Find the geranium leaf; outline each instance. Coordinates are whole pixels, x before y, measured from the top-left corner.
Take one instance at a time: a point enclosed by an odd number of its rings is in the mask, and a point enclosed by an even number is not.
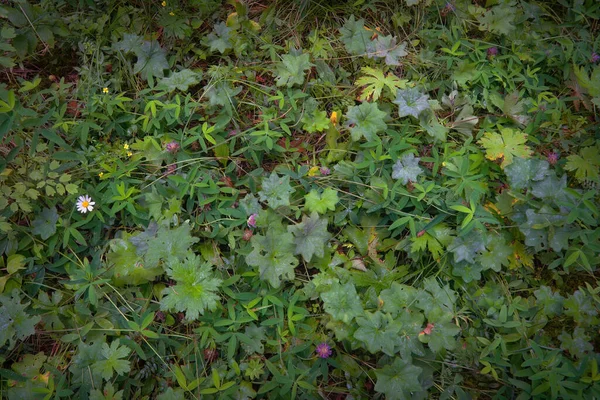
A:
[[[371,33],[365,29],[363,19],[356,20],[353,14],[339,30],[341,34],[341,40],[349,54],[356,55],[366,54],[367,50],[367,46],[370,41]]]
[[[398,89],[404,89],[408,81],[400,79],[392,73],[388,73],[385,77],[383,71],[368,67],[364,67],[360,70],[364,75],[359,78],[355,83],[356,86],[365,86],[359,98],[361,100],[377,101],[380,97],[383,89],[388,88],[389,97],[393,97]]]
[[[206,42],[210,48],[211,52],[218,51],[222,54],[228,50],[233,48],[231,43],[230,34],[231,28],[227,27],[226,22],[222,22],[214,25],[213,32],[209,33],[206,38]]]
[[[114,339],[110,346],[106,343],[103,344],[101,353],[103,360],[97,361],[91,365],[93,372],[100,374],[104,380],[110,380],[115,372],[120,376],[130,371],[130,361],[122,359],[128,356],[131,351],[127,346],[120,346],[120,342],[119,339]]]
[[[303,216],[302,222],[293,226],[288,226],[287,230],[294,235],[294,242],[296,246],[295,250],[295,254],[301,254],[305,261],[309,262],[315,254],[318,257],[323,257],[326,244],[331,237],[327,230],[327,219],[320,219],[317,213],[313,212],[310,217]]]
[[[265,236],[261,235],[254,235],[251,240],[253,251],[246,256],[246,261],[250,266],[259,267],[260,278],[269,282],[272,287],[278,288],[281,284],[281,280],[291,280],[295,277],[294,268],[298,264],[298,260],[293,254],[296,247],[292,234],[276,229],[268,229]]]
[[[385,58],[386,65],[400,65],[399,59],[409,54],[405,51],[406,43],[396,44],[396,38],[389,35],[387,36],[378,36],[374,41],[368,42],[367,47],[368,58]]]
[[[549,173],[549,164],[546,160],[530,159],[526,159],[519,157],[515,157],[512,163],[505,168],[504,171],[508,179],[511,188],[517,190],[524,189],[531,186],[532,181],[539,181],[545,178]]]
[[[200,83],[201,75],[189,69],[184,69],[184,70],[172,73],[168,78],[163,78],[159,83],[167,87],[168,92],[172,92],[178,89],[182,91],[187,91],[189,87]]]
[[[514,157],[527,158],[531,156],[531,149],[527,146],[525,144],[527,140],[527,135],[520,131],[510,128],[501,128],[500,133],[490,132],[485,132],[483,138],[478,141],[486,150],[486,159],[495,160],[502,158],[501,168],[504,168],[512,163]]]
[[[595,180],[599,178],[600,156],[596,146],[582,148],[579,152],[579,154],[573,154],[567,157],[568,161],[564,168],[569,171],[575,171],[575,177],[580,181],[591,180]]]
[[[429,96],[420,92],[415,88],[408,88],[410,89],[398,90],[396,94],[396,100],[392,101],[399,106],[399,117],[405,117],[410,115],[416,118],[418,118],[421,113],[430,107],[428,100]]]
[[[371,103],[365,102],[357,106],[353,106],[349,108],[347,114],[346,113],[347,123],[353,140],[358,141],[362,136],[369,141],[378,139],[377,133],[384,131],[387,127],[387,124],[383,121],[387,117],[387,113],[378,109],[377,103]]]
[[[178,259],[170,259],[166,265],[166,273],[176,284],[163,290],[163,297],[161,300],[161,309],[170,311],[181,312],[185,312],[187,321],[192,321],[197,319],[199,315],[203,315],[206,310],[215,310],[219,301],[219,295],[216,293],[222,283],[221,279],[215,277],[211,269],[211,265],[207,263],[203,263],[201,257],[192,253],[188,253],[187,257],[182,262]]]
[[[320,214],[324,214],[329,210],[334,211],[335,207],[339,200],[336,190],[330,188],[326,188],[321,195],[313,188],[305,197],[305,207],[311,212],[316,212]]]
[[[376,369],[375,372],[377,379],[375,389],[378,393],[382,393],[386,395],[386,399],[391,400],[406,400],[414,398],[411,393],[421,391],[422,387],[419,379],[422,369],[400,358],[396,357],[393,364],[384,366],[382,369]]]
[[[418,164],[421,158],[415,157],[413,153],[409,153],[404,155],[401,159],[397,160],[393,167],[392,178],[400,180],[405,186],[409,181],[416,182],[419,175],[423,172],[422,168]]]
[[[302,129],[303,129],[310,133],[321,132],[326,129],[330,126],[330,120],[327,116],[327,113],[324,111],[315,110],[314,112],[307,113],[302,119],[303,124]]]
[[[354,318],[361,316],[364,313],[361,301],[353,284],[349,282],[343,285],[336,282],[334,282],[329,290],[321,294],[325,311],[329,313],[335,320],[339,320],[347,324],[351,322]]]
[[[56,207],[51,208],[44,208],[40,214],[32,221],[32,233],[41,237],[41,239],[46,240],[56,233],[56,224],[59,218]]]
[[[276,82],[277,86],[293,87],[295,84],[300,85],[304,83],[305,75],[305,71],[315,65],[310,62],[310,54],[304,53],[305,54],[297,55],[288,54],[282,56],[282,60],[277,66],[277,77]]]
[[[16,340],[23,340],[35,333],[35,325],[41,320],[41,316],[31,316],[25,311],[29,303],[21,304],[21,300],[17,290],[13,290],[11,297],[0,295],[0,346],[4,346],[7,341],[9,341],[8,349],[12,349],[16,343]]]
[[[289,196],[296,191],[290,185],[289,180],[289,176],[286,175],[281,177],[273,171],[268,178],[264,178],[262,184],[262,188],[258,193],[261,201],[266,201],[269,207],[273,209],[284,206],[290,206]]]
[[[354,334],[355,338],[365,343],[368,351],[374,353],[381,351],[390,356],[394,356],[394,348],[398,337],[398,333],[400,329],[400,325],[394,322],[389,314],[385,315],[379,311],[374,312],[376,313],[367,312],[362,316],[357,317],[356,322],[359,327]]]

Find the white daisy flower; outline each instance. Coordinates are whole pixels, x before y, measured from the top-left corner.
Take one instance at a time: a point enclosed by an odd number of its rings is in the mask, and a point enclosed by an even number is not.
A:
[[[88,211],[92,211],[95,204],[95,202],[93,202],[91,197],[87,195],[85,195],[79,197],[76,203],[77,209],[80,212],[85,214]]]

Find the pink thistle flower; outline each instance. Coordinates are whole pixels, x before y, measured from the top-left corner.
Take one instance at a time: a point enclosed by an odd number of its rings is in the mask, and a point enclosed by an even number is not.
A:
[[[489,58],[496,56],[498,53],[498,48],[495,46],[494,46],[487,49],[487,54]]]
[[[171,153],[174,154],[180,149],[180,145],[176,142],[175,141],[171,141],[165,145],[166,150]]]
[[[321,343],[316,346],[316,350],[315,351],[318,357],[323,359],[328,358],[332,355],[332,350],[330,346],[326,343]]]
[[[331,172],[329,168],[324,166],[320,168],[320,171],[321,175],[326,176],[330,174]]]
[[[252,228],[256,228],[256,217],[259,215],[255,213],[251,215],[250,215],[247,221],[247,225]]]
[[[556,164],[559,158],[559,154],[555,152],[550,152],[547,156],[547,160],[549,164],[554,165]]]

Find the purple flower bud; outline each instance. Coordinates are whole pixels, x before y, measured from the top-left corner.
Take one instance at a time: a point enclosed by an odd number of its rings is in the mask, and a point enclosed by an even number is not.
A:
[[[495,46],[488,48],[487,53],[488,57],[493,57],[497,55],[498,53],[498,48]]]
[[[171,175],[175,173],[176,171],[176,164],[170,164],[167,166],[167,170],[166,175]]]
[[[180,149],[180,145],[176,142],[175,141],[171,141],[165,145],[166,150],[171,153],[174,154]]]
[[[247,225],[252,228],[255,228],[256,226],[256,217],[259,215],[255,213],[251,215],[250,215],[247,221]]]
[[[550,152],[547,156],[547,160],[549,164],[554,165],[556,164],[559,158],[559,154],[555,152]]]
[[[595,52],[593,52],[590,59],[591,63],[597,64],[596,63],[600,62],[600,55]]]
[[[316,350],[315,351],[318,357],[323,359],[328,358],[332,355],[332,350],[330,346],[326,343],[321,343],[316,346]]]
[[[330,174],[331,172],[329,168],[327,167],[321,167],[320,170],[321,175],[326,176]]]

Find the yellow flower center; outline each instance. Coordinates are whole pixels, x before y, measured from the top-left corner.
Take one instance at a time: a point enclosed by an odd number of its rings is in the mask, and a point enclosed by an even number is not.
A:
[[[89,204],[90,203],[86,200],[84,200],[81,204],[83,208],[88,208]]]

